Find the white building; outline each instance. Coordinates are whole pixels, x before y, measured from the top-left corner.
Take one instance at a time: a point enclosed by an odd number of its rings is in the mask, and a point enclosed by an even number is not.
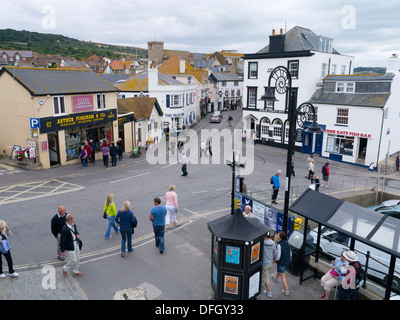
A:
[[[268,86],[269,77],[273,69],[279,66],[284,66],[289,70],[292,80],[292,91],[297,95],[294,102],[296,106],[308,101],[317,89],[322,86],[322,79],[329,74],[349,75],[353,73],[353,57],[339,54],[333,47],[333,40],[323,36],[319,36],[309,29],[296,26],[283,35],[282,28],[279,35],[274,32],[270,37],[270,44],[255,54],[245,54],[244,59],[243,119],[244,128],[247,132],[247,136],[251,137],[253,132],[258,128],[258,137],[263,143],[278,144],[285,144],[288,140],[288,126],[287,119],[288,99],[285,94],[276,94],[277,102],[268,104],[259,100]],[[313,140],[310,144],[316,148],[311,152],[318,152],[322,146],[314,142],[314,137],[305,137],[302,138]],[[296,144],[300,146],[301,142]]]
[[[215,84],[218,93],[220,98],[221,98],[218,107],[213,110],[206,110],[209,112],[220,110],[225,110],[229,109],[234,105],[241,105],[242,101],[243,85],[243,76],[237,73],[231,72],[213,72],[209,77],[211,83]]]
[[[156,98],[163,112],[162,121],[162,129],[167,127],[180,129],[184,126],[189,126],[196,122],[196,106],[197,100],[196,92],[197,88],[196,84],[184,84],[177,80],[167,75],[158,72],[158,69],[154,66],[150,66],[147,71],[138,74],[116,85],[119,90],[118,98],[126,98],[142,96],[147,96]]]
[[[324,130],[320,155],[330,159],[368,166],[373,163],[378,166],[379,162],[385,159],[387,153],[394,154],[400,150],[400,104],[400,88],[399,65],[397,55],[389,58],[389,62],[385,75],[349,75],[345,76],[337,75],[328,76],[324,79],[322,88],[317,90],[309,101],[318,108],[318,123]]]

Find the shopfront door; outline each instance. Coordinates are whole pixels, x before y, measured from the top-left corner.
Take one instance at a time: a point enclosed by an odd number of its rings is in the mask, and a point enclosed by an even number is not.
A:
[[[366,138],[360,138],[359,141],[359,145],[358,154],[357,163],[361,164],[365,164],[365,160],[367,147],[368,139]]]
[[[48,134],[49,148],[50,166],[55,166],[60,165],[59,143],[58,138],[58,133],[50,133]]]

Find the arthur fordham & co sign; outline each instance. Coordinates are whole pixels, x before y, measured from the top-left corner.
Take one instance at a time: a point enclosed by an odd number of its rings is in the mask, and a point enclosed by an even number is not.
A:
[[[110,109],[94,112],[80,113],[58,117],[52,117],[40,118],[40,132],[41,134],[49,132],[64,130],[76,127],[85,126],[104,123],[113,121],[117,120],[117,109]]]

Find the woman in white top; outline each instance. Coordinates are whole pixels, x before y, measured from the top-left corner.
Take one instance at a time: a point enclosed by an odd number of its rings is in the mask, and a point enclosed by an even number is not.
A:
[[[175,226],[177,224],[176,217],[178,209],[178,204],[177,195],[175,192],[175,188],[174,184],[169,186],[169,190],[166,194],[165,197],[167,213],[166,216],[166,229],[168,229],[171,221],[171,218]]]

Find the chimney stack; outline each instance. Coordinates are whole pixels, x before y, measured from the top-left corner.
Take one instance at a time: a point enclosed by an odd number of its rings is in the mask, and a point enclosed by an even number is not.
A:
[[[275,29],[272,30],[272,35],[268,38],[270,38],[269,45],[269,52],[271,53],[275,53],[284,52],[285,34],[283,34],[283,30],[281,27],[280,32],[280,34],[275,34]]]
[[[399,62],[399,58],[397,54],[392,54],[392,56],[388,58],[386,73],[386,74],[390,73],[395,74],[399,74],[400,63]]]

